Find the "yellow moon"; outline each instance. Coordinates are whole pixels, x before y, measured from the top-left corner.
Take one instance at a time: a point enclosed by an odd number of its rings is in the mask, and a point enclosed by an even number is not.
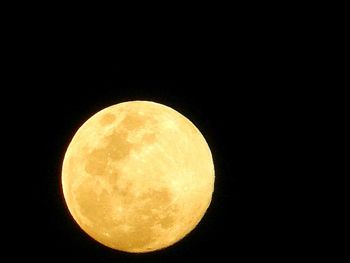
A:
[[[108,107],[98,112],[90,118],[79,128],[69,145],[64,158],[62,170],[62,186],[65,201],[71,214],[80,227],[92,238],[109,247],[117,250],[136,253],[155,251],[170,246],[183,238],[194,229],[204,215],[211,201],[214,185],[214,167],[211,152],[203,136],[193,123],[178,112],[164,105],[147,101],[130,101]]]

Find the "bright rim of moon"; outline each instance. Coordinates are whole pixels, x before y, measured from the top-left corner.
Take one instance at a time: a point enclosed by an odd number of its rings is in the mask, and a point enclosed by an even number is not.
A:
[[[77,223],[89,236],[108,247],[122,251],[138,253],[157,250],[170,246],[184,237],[195,228],[204,215],[211,201],[214,185],[214,165],[209,147],[199,130],[186,118],[175,110],[161,104],[145,101],[130,101],[111,106],[100,111],[87,120],[77,131],[69,145],[64,158],[62,173],[62,184],[64,197],[70,212]]]

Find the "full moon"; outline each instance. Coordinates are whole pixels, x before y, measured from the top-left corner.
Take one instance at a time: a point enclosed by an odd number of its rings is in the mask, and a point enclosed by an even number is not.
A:
[[[191,121],[170,107],[149,101],[128,101],[108,107],[96,113],[77,130],[66,151],[62,169],[62,185],[64,198],[71,215],[83,231],[97,241],[111,248],[122,251],[136,253],[148,252],[166,248],[182,239],[197,226],[210,204],[214,187],[214,166],[210,149],[202,134]]]

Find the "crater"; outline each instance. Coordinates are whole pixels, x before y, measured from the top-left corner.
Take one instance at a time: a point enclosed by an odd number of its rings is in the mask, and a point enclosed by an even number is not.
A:
[[[123,231],[123,227],[122,226],[115,229],[112,233],[113,239],[113,243],[117,245],[118,249],[129,251],[136,251],[141,250],[145,247],[149,246],[155,239],[155,234],[150,225],[140,225],[128,227],[127,231]]]
[[[121,202],[124,207],[127,207],[135,203],[135,196],[132,190],[133,184],[132,182],[126,182],[124,183],[117,183],[112,185],[113,198],[117,199]]]
[[[131,143],[127,142],[127,136],[126,132],[118,130],[114,131],[111,135],[106,137],[105,139],[107,143],[107,146],[105,147],[105,151],[108,152],[109,157],[114,160],[118,160],[123,158],[127,156],[130,152],[132,147]]]
[[[165,209],[161,211],[163,212],[159,214],[156,221],[157,224],[160,224],[161,227],[165,229],[171,228],[175,223],[176,219],[176,215],[177,215],[179,210],[177,206],[176,205],[172,205],[168,207]]]
[[[110,219],[109,215],[112,208],[109,195],[105,189],[98,195],[94,190],[94,186],[88,183],[86,183],[79,186],[75,191],[75,199],[79,208],[78,211],[91,222],[95,225],[98,225],[102,227],[107,229],[114,226],[114,222]]]
[[[76,167],[77,163],[76,157],[72,156],[69,158],[69,166],[72,168]]]
[[[174,216],[170,215],[172,214],[168,214],[163,218],[161,218],[159,222],[162,228],[167,228],[165,229],[172,227],[174,225],[175,221]]]
[[[152,242],[155,238],[154,232],[152,229],[153,223],[149,222],[143,224],[141,220],[136,226],[129,231],[127,236],[130,246],[130,248],[135,249],[142,248],[146,246]]]
[[[114,121],[115,121],[116,118],[114,114],[110,113],[105,113],[107,114],[104,114],[101,118],[99,122],[102,126],[105,126],[110,124]]]
[[[146,143],[149,144],[153,143],[156,139],[156,137],[155,133],[147,133],[143,136],[142,140]]]
[[[110,186],[112,186],[112,188],[113,190],[116,186],[117,188],[118,181],[120,174],[119,170],[118,169],[114,169],[112,170],[108,170],[108,174],[107,181]]]
[[[146,118],[136,113],[133,114],[130,114],[126,115],[124,119],[120,125],[122,126],[120,127],[125,127],[128,131],[138,129],[143,126],[146,121]]]
[[[168,228],[173,225],[175,220],[173,215],[175,210],[173,206],[169,206],[172,200],[171,193],[166,189],[159,190],[151,190],[141,196],[142,204],[136,210],[140,216],[135,223],[137,225],[141,218],[142,225],[147,225],[147,224],[151,225],[160,224],[164,228]]]
[[[90,174],[95,175],[102,175],[105,173],[107,165],[108,159],[108,154],[103,148],[101,149],[96,149],[91,152],[92,153],[87,154],[86,158],[85,171]]]
[[[145,194],[144,193],[143,198],[149,199],[149,203],[151,207],[152,206],[153,209],[159,209],[165,206],[169,205],[169,204],[171,201],[172,200],[170,191],[168,189],[164,188],[162,189],[157,190],[155,189],[151,190]]]

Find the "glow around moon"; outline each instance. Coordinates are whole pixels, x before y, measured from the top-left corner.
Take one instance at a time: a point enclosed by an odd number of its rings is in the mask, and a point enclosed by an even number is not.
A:
[[[186,118],[176,111],[166,106],[152,102],[142,101],[132,101],[114,105],[104,109],[94,115],[81,126],[70,143],[65,155],[62,171],[62,184],[64,196],[69,210],[75,220],[86,233],[99,242],[114,249],[129,252],[148,252],[168,247],[186,236],[199,223],[210,204],[214,187],[214,167],[210,150],[204,138],[197,128]]]

